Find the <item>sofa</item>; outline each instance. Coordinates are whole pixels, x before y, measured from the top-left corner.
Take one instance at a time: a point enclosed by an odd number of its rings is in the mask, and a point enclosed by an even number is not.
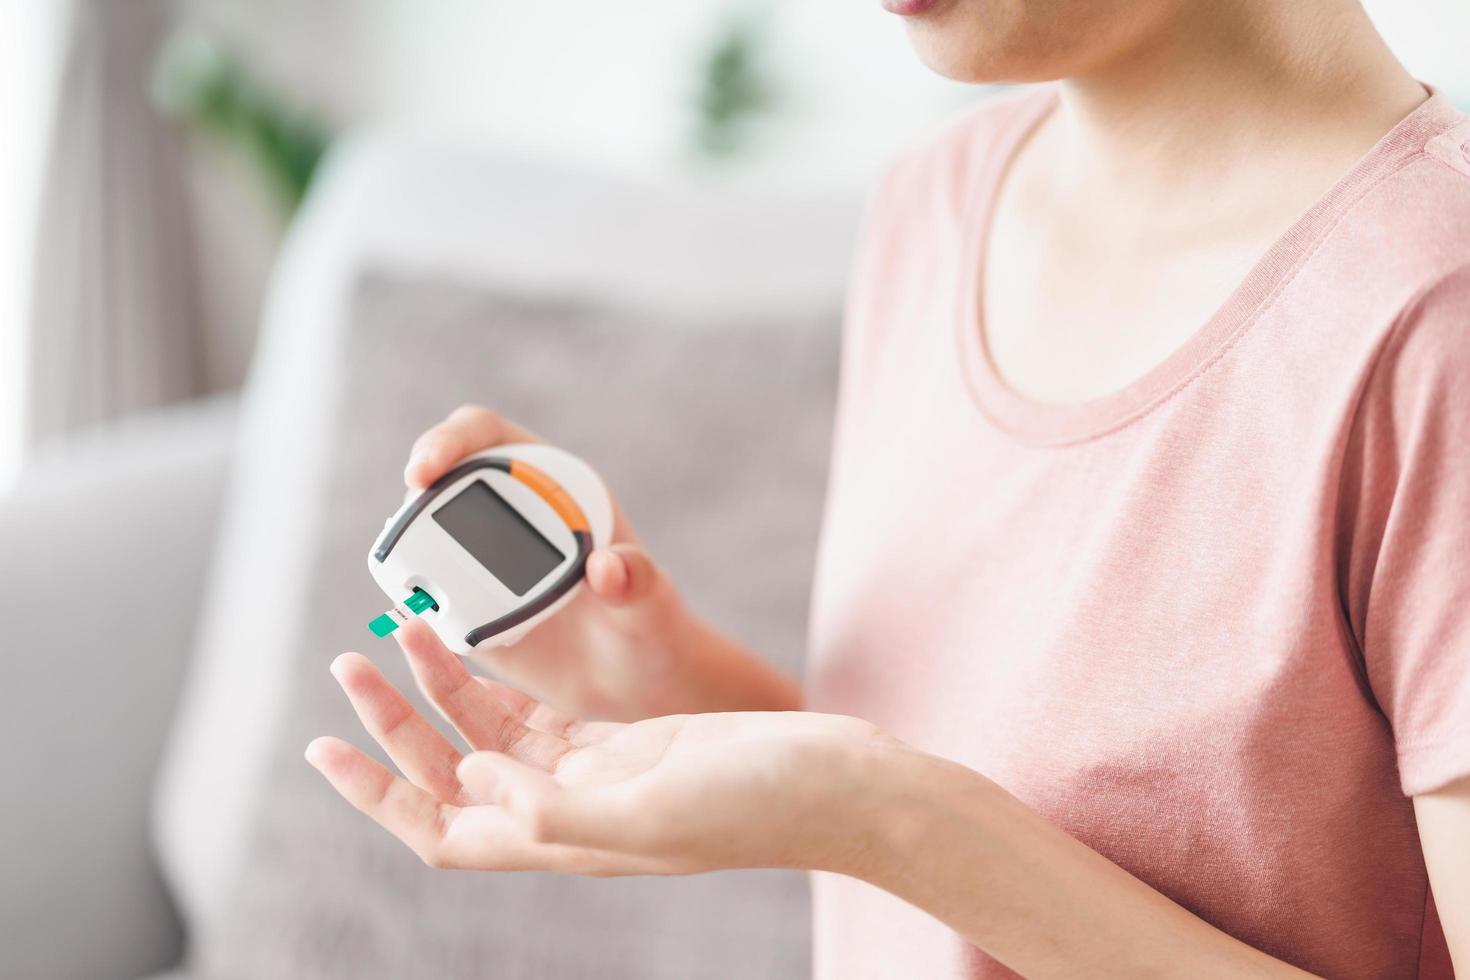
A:
[[[300,758],[310,737],[331,732],[371,747],[325,669],[341,649],[361,649],[410,689],[398,649],[364,628],[385,602],[365,570],[367,546],[402,496],[400,469],[411,438],[460,402],[483,402],[594,462],[695,609],[794,672],[801,669],[808,589],[825,483],[844,273],[860,207],[849,198],[784,200],[693,182],[632,183],[363,134],[339,144],[288,238],[271,284],[257,356],[245,392],[135,417],[72,438],[41,457],[0,501],[0,608],[9,642],[0,694],[7,735],[0,976],[54,978],[577,978],[801,977],[809,972],[807,885],[799,873],[754,871],[669,879],[582,880],[558,875],[435,872],[340,800]]]

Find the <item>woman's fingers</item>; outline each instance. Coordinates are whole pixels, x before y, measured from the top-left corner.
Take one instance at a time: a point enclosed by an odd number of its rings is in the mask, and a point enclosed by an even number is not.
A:
[[[473,676],[474,681],[509,713],[528,728],[574,744],[577,735],[586,723],[540,702],[520,690],[481,676]]]
[[[322,737],[311,742],[305,753],[307,761],[321,772],[346,800],[404,842],[426,863],[435,866],[445,866],[448,862],[444,844],[445,828],[449,826],[458,809],[436,799],[404,779],[395,775],[354,747],[336,738]]]
[[[410,489],[423,489],[466,456],[503,443],[540,441],[534,434],[481,406],[467,405],[456,409],[442,422],[425,432],[414,444],[404,474],[405,482]]]
[[[476,752],[463,758],[456,774],[472,795],[508,810],[531,840],[548,845],[566,846],[632,855],[648,853],[655,828],[650,825],[650,815],[640,812],[627,785],[565,787],[548,773],[496,752]]]
[[[497,689],[504,686],[486,684],[470,674],[458,657],[447,649],[427,625],[414,621],[395,633],[417,681],[425,695],[473,748],[506,753],[534,766],[549,770],[574,747],[568,741],[526,723],[538,705],[528,697],[517,707],[508,704]],[[572,724],[551,714],[543,714],[543,720],[552,718],[566,730]]]
[[[597,875],[665,873],[669,870],[663,862],[648,858],[532,840],[520,819],[498,806],[457,807],[437,800],[406,780],[395,775],[356,748],[336,738],[324,737],[314,740],[306,749],[305,757],[349,803],[399,839],[431,867],[491,870],[546,870]]]
[[[621,722],[590,722],[575,718],[538,701],[518,689],[482,676],[475,676],[474,681],[483,687],[510,712],[529,728],[562,739],[574,748],[595,744],[613,732],[627,726]]]
[[[615,605],[629,605],[654,596],[666,585],[666,580],[661,570],[643,550],[634,543],[629,542],[598,549],[589,555],[586,565],[586,581],[590,590],[603,601]]]
[[[417,786],[443,801],[462,802],[462,789],[454,772],[461,755],[447,739],[414,709],[404,696],[385,679],[377,667],[360,654],[344,653],[333,662],[331,669],[367,730],[404,774]]]

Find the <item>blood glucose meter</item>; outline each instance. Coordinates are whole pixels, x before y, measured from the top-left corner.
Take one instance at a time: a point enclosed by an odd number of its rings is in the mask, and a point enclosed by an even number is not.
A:
[[[613,518],[611,498],[592,467],[563,450],[539,444],[510,444],[468,457],[410,500],[388,520],[367,559],[373,579],[397,605],[369,624],[375,634],[385,637],[415,613],[426,621],[448,648],[463,656],[478,647],[511,645],[568,602],[580,587],[588,554],[611,541]]]

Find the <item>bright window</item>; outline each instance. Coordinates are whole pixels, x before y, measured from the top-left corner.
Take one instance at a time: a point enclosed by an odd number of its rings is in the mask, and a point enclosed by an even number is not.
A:
[[[0,486],[7,485],[18,468],[21,446],[25,308],[31,265],[31,250],[44,149],[49,139],[49,123],[59,70],[67,4],[26,0],[0,0],[0,113],[5,134],[4,153],[0,155],[0,283],[6,284],[0,290]]]

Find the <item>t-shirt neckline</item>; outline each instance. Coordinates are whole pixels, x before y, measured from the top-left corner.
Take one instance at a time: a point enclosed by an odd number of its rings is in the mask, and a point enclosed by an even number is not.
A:
[[[1005,175],[1024,142],[1058,102],[1058,93],[1050,86],[1023,101],[1005,127],[977,174],[978,191],[963,219],[957,327],[960,360],[970,392],[980,411],[995,425],[1022,441],[1043,445],[1060,446],[1088,441],[1124,428],[1173,396],[1224,354],[1255,321],[1312,252],[1317,241],[1374,184],[1420,153],[1429,138],[1463,118],[1442,94],[1427,85],[1428,97],[1386,134],[1265,252],[1212,316],[1162,361],[1118,390],[1090,399],[1064,403],[1041,402],[1017,392],[1000,376],[985,346],[983,280],[988,239],[996,200]]]

